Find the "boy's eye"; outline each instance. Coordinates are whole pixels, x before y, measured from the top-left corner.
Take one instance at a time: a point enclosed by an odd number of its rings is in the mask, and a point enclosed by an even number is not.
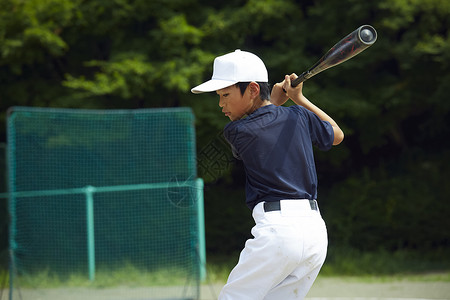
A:
[[[223,93],[223,97],[225,97],[229,96],[229,93],[225,93],[224,95]]]

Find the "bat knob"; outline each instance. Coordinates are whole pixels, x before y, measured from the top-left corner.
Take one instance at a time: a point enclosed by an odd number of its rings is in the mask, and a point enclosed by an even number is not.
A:
[[[365,42],[371,42],[374,36],[372,32],[368,29],[363,29],[361,32],[361,39]]]
[[[359,33],[359,40],[364,44],[369,46],[373,44],[376,41],[377,37],[377,33],[375,29],[372,26],[368,25],[364,25],[357,29],[357,30]]]

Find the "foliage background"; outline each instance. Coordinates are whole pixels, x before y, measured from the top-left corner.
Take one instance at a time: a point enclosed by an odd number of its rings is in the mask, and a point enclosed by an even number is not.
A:
[[[378,1],[286,0],[89,0],[0,0],[0,142],[6,142],[5,122],[8,108],[12,106],[26,106],[112,109],[131,108],[191,106],[196,114],[197,147],[199,151],[217,137],[228,120],[221,114],[215,94],[191,95],[190,88],[211,77],[213,57],[238,49],[254,52],[264,60],[269,70],[269,79],[272,84],[281,80],[284,75],[305,70],[319,59],[333,44],[362,24],[370,24],[378,30],[378,41],[358,57],[318,75],[304,84],[304,93],[334,118],[344,130],[346,137],[343,144],[326,153],[316,153],[321,210],[329,229],[330,249],[349,248],[361,251],[408,251],[449,253],[450,245],[450,188],[447,181],[450,170],[449,126],[450,104],[448,97],[450,90],[450,2],[445,0],[382,0]],[[242,164],[234,162],[217,176],[208,180],[205,191],[206,203],[207,251],[211,255],[227,255],[241,249],[252,225],[251,215],[244,203],[244,178]],[[0,199],[0,249],[7,249],[7,218],[6,200]]]

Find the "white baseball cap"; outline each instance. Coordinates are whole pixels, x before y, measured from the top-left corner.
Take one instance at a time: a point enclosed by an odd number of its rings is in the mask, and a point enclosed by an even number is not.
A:
[[[262,60],[254,54],[244,51],[238,50],[215,58],[214,62],[212,79],[201,84],[191,89],[191,92],[196,94],[206,92],[210,92],[219,90],[240,82],[249,82],[253,81],[258,82],[268,82],[268,72]]]

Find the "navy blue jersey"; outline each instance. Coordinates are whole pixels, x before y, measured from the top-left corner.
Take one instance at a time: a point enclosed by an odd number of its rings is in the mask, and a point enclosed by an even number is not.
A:
[[[258,203],[262,201],[273,201],[287,199],[317,199],[317,178],[313,152],[313,145],[322,150],[331,149],[334,138],[333,128],[329,122],[320,120],[318,116],[301,106],[295,105],[289,107],[277,106],[271,104],[258,109],[246,118],[228,123],[224,129],[224,136],[232,147],[235,157],[242,160],[246,171],[246,204],[251,210]]]

